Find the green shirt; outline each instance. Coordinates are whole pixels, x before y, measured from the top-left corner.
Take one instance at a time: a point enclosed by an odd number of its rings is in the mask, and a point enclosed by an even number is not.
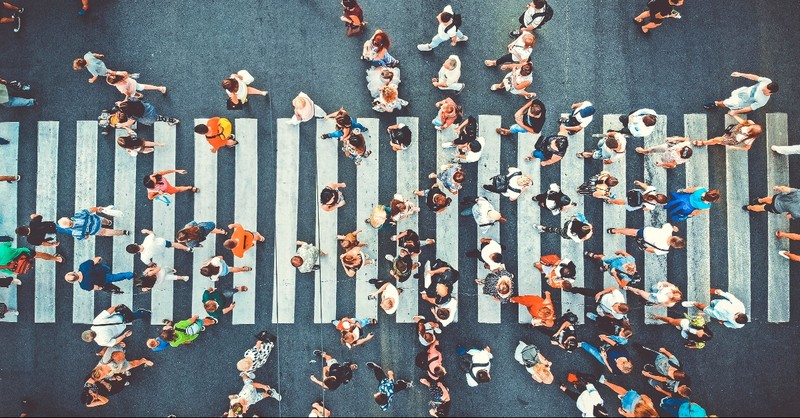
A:
[[[199,335],[200,327],[198,327],[196,322],[194,323],[189,319],[187,319],[174,324],[175,335],[175,339],[169,343],[173,347],[177,347],[181,345],[189,343],[195,340]],[[185,330],[187,331],[180,331]]]
[[[31,254],[30,250],[26,248],[18,248],[12,247],[12,242],[5,242],[0,244],[0,266],[4,266],[10,263],[18,257],[23,254]],[[0,274],[7,276],[11,276],[15,273],[13,271],[6,269],[0,270]]]
[[[216,290],[212,292],[205,290],[202,297],[202,302],[204,303],[208,301],[214,301],[218,304],[218,308],[212,312],[207,311],[208,315],[218,320],[221,319],[226,302],[225,297],[221,291]]]

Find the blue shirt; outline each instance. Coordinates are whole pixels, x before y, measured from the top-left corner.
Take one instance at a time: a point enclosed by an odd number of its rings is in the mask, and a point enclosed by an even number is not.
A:
[[[388,399],[387,403],[383,405],[380,405],[381,410],[385,411],[388,410],[391,405],[394,393],[394,387],[395,381],[388,378],[384,378],[380,383],[378,387],[378,392],[386,395]]]
[[[707,202],[702,200],[702,196],[708,191],[706,188],[699,188],[694,192],[690,195],[689,199],[690,203],[695,209],[702,210],[706,210],[712,208],[712,202]]]
[[[622,409],[629,413],[633,412],[635,407],[642,399],[640,394],[633,390],[629,390],[621,399],[621,405]]]
[[[83,277],[79,285],[83,290],[92,291],[95,285],[102,286],[106,284],[106,275],[111,271],[110,267],[104,264],[94,264],[93,260],[88,260],[80,264],[78,271],[82,274]]]
[[[630,256],[621,256],[616,255],[603,258],[603,262],[609,266],[610,270],[613,270],[624,279],[631,280],[631,276],[624,270],[624,265],[628,263],[635,263],[636,261],[634,257]]]
[[[71,219],[74,223],[71,228],[57,228],[58,231],[71,234],[76,240],[84,240],[89,236],[97,234],[100,230],[102,226],[102,217],[85,209],[74,215]]]
[[[187,246],[191,248],[199,247],[201,241],[205,240],[210,231],[216,228],[216,224],[210,221],[204,222],[200,222],[192,221],[183,226],[185,228],[193,226],[198,226],[200,229],[200,233],[199,240],[190,240],[184,243]]]
[[[448,169],[438,174],[438,178],[442,183],[443,186],[449,190],[460,190],[461,185],[453,180],[453,176],[455,172],[459,170],[459,166],[456,164],[452,164]]]
[[[151,349],[152,351],[156,352],[164,350],[171,347],[171,345],[170,344],[159,337],[155,338],[159,343],[160,344],[156,347]]]

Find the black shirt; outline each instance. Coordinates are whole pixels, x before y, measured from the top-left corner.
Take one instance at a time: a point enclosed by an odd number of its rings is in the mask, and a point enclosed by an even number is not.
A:
[[[404,256],[397,256],[394,261],[392,265],[392,271],[396,276],[397,280],[401,282],[405,282],[411,275],[414,263],[412,258],[409,253],[404,253]],[[405,264],[406,268],[404,271],[400,271],[399,269],[395,267],[399,261],[401,261]]]
[[[30,233],[27,237],[28,243],[35,246],[41,245],[45,242],[52,242],[56,241],[56,224],[51,221],[42,221],[42,216],[38,215],[32,219],[29,226]]]
[[[128,116],[139,117],[144,116],[145,112],[145,108],[142,102],[135,100],[127,100],[118,105],[121,112]]]
[[[448,206],[450,202],[447,202],[447,195],[439,189],[438,184],[433,186],[428,193],[427,198],[427,205],[429,209],[433,211],[437,211]],[[434,198],[439,195],[444,196],[445,200],[445,204],[441,205],[435,204]]]
[[[395,129],[391,129],[389,132],[390,138],[390,142],[393,144],[399,145],[405,148],[411,145],[411,132],[408,126],[403,125],[402,127]]]
[[[406,235],[398,240],[398,247],[405,249],[412,254],[420,254],[421,250],[420,240],[418,235],[415,231],[411,230],[407,230]]]
[[[350,362],[346,362],[342,364],[338,363],[332,364],[329,368],[326,379],[323,382],[328,389],[332,391],[337,389],[342,384],[347,384],[351,380],[353,375]]]
[[[532,129],[537,133],[541,133],[543,127],[546,119],[546,110],[544,105],[539,99],[534,99],[531,106],[525,114],[524,113],[523,119],[524,125]],[[541,105],[542,110],[541,115],[536,118],[530,115],[531,110],[535,104]]]
[[[668,0],[650,0],[648,4],[648,8],[653,18],[657,14],[664,16],[668,15],[673,11],[673,7]]]
[[[551,159],[553,155],[556,155],[563,158],[566,153],[566,149],[562,150],[564,151],[553,149],[552,142],[560,136],[556,135],[552,135],[545,138],[544,139],[540,138],[535,145],[535,149],[541,151],[544,157],[543,160],[546,161]]]
[[[478,126],[476,120],[472,115],[467,118],[467,123],[461,130],[458,137],[452,142],[456,145],[464,145],[470,143],[477,138],[477,134]]]

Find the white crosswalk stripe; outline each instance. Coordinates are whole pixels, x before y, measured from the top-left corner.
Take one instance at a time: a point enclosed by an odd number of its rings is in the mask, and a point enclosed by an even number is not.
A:
[[[250,230],[257,230],[257,209],[275,213],[275,267],[273,283],[272,322],[295,323],[295,288],[298,280],[305,280],[290,263],[297,239],[315,243],[329,255],[320,259],[321,268],[315,274],[314,323],[330,322],[342,306],[337,294],[339,268],[337,234],[351,232],[338,230],[337,211],[319,213],[313,237],[297,237],[299,208],[310,204],[297,201],[301,182],[300,149],[300,129],[277,120],[277,145],[276,208],[259,208],[256,191],[266,179],[258,177],[258,120],[237,118],[234,129],[240,144],[233,155],[210,154],[202,136],[195,136],[194,184],[202,190],[195,197],[194,220],[222,222],[216,211],[218,158],[236,162],[234,220]],[[679,234],[687,238],[687,286],[685,299],[708,302],[710,285],[725,286],[749,307],[751,302],[751,280],[764,280],[751,275],[749,229],[749,215],[739,208],[749,200],[748,152],[725,149],[727,185],[723,194],[728,210],[728,278],[711,278],[710,269],[711,242],[710,219],[715,211],[687,220]],[[519,294],[542,294],[541,279],[533,264],[541,255],[540,237],[531,230],[532,223],[558,226],[530,199],[548,186],[541,184],[539,163],[523,161],[533,144],[532,135],[522,134],[517,139],[501,140],[495,132],[502,118],[483,114],[479,117],[480,135],[487,139],[482,160],[466,170],[478,171],[478,188],[506,168],[500,166],[500,141],[516,141],[518,167],[535,180],[529,191],[518,200],[517,248],[506,248],[504,256],[517,259],[516,283]],[[95,121],[77,121],[75,175],[60,181],[75,182],[74,207],[56,212],[58,177],[42,173],[58,173],[59,122],[38,122],[36,211],[49,221],[95,205],[111,204],[97,201],[97,173],[98,129]],[[192,277],[190,286],[166,281],[152,291],[153,324],[172,317],[175,299],[192,299],[192,312],[205,315],[200,298],[208,286],[227,288],[231,284],[248,286],[252,291],[238,296],[233,324],[253,324],[261,301],[255,292],[257,272],[238,273],[215,284],[199,274],[200,263],[216,255],[216,236],[210,235],[201,248],[194,249],[192,272],[177,272]],[[96,244],[113,246],[113,272],[141,270],[142,264],[124,251],[128,243],[141,240],[141,234],[134,230],[136,190],[142,191],[135,176],[137,161],[115,146],[114,203],[125,215],[114,220],[115,228],[132,230],[132,237],[96,237],[74,242],[74,252],[63,256],[74,267],[95,256]],[[39,260],[34,270],[35,301],[18,304],[15,286],[0,289],[0,301],[23,312],[33,310],[36,324],[67,321],[56,316],[56,300],[72,299],[72,323],[90,323],[95,313],[94,295],[73,285],[72,296],[58,295],[54,263]],[[788,245],[774,237],[775,230],[788,230],[789,224],[784,216],[768,215],[767,236],[768,322],[790,321],[789,262],[776,253]],[[369,128],[366,147],[374,153],[357,168],[357,182],[343,190],[356,205],[359,226],[378,202],[379,182],[378,143],[383,128],[376,118],[358,120]],[[396,192],[413,199],[412,190],[427,187],[428,178],[419,181],[419,131],[431,129],[411,117],[397,118],[412,129],[414,146],[397,154]],[[580,203],[579,212],[588,201],[575,194],[575,189],[601,165],[576,159],[573,152],[584,148],[584,131],[570,137],[570,153],[560,162],[561,187]],[[435,256],[459,268],[458,195],[451,206],[436,217]],[[314,138],[301,139],[317,147],[317,188],[338,181],[339,141]],[[183,167],[176,160],[176,129],[158,121],[153,140],[167,144],[154,153],[154,171]],[[0,124],[0,136],[12,142],[0,147],[0,175],[17,175],[20,124],[5,121]],[[18,223],[25,223],[30,218],[17,210],[18,185],[0,183],[5,202],[0,209],[0,234],[12,235]],[[377,266],[364,266],[356,277],[355,316],[377,316],[378,306],[365,297],[375,289],[367,280],[377,276]],[[694,155],[685,166],[686,187],[721,188],[709,183],[708,148],[694,148]],[[171,203],[153,202],[153,224],[150,228],[158,235],[172,240],[179,227],[175,225],[176,201]],[[500,305],[478,287],[477,305],[459,304],[471,319],[474,313],[480,323],[500,323]],[[767,114],[766,141],[756,142],[756,147],[788,144],[788,119],[786,114]],[[399,286],[404,289],[395,321],[408,323],[421,307],[416,292],[417,280],[413,278]],[[789,183],[787,157],[767,151],[768,187]],[[579,272],[574,286],[583,286],[583,272],[596,266],[583,260],[584,245],[561,239],[561,257],[573,259]],[[645,254],[644,259],[644,288],[667,278],[667,257]],[[684,115],[684,135],[694,140],[708,138],[706,114]],[[668,171],[653,165],[653,157],[645,157],[644,181],[666,194]],[[606,227],[623,227],[626,213],[621,206],[603,205],[603,222]],[[582,296],[562,293],[561,311],[571,310],[582,318],[585,304],[593,304]],[[622,199],[634,180],[625,178],[626,164],[618,162],[604,167],[621,181],[617,193]],[[454,139],[453,129],[437,133],[437,171],[452,155],[452,149],[442,149],[440,143]],[[364,225],[361,240],[369,243],[364,252],[380,263],[376,230]],[[643,139],[646,147],[663,143],[667,135],[667,117],[659,114],[655,133]],[[603,250],[607,255],[633,244],[622,237],[603,234]],[[645,214],[645,225],[659,226],[667,221],[664,209]],[[130,280],[118,283],[125,293],[112,299],[132,306],[133,293]],[[257,249],[251,249],[243,259],[235,259],[231,265],[256,267]],[[410,228],[419,231],[418,214],[398,223],[397,232]],[[619,128],[618,115],[604,115],[603,130]],[[316,136],[335,129],[331,121],[317,120]],[[499,208],[511,205],[495,194],[479,192]],[[526,309],[520,306],[518,318],[521,324],[531,321]],[[187,177],[169,178],[176,185],[188,185]],[[500,239],[500,227],[494,227],[486,236]],[[175,260],[171,251],[161,256],[165,265]],[[646,307],[645,312],[664,314],[665,309]],[[628,145],[629,156],[640,140],[632,139]],[[53,253],[62,248],[40,247],[39,251]],[[603,279],[605,286],[614,283],[607,273]],[[9,314],[2,321],[17,321],[17,317]],[[464,219],[463,225],[473,227],[472,219]],[[487,274],[478,262],[478,276]],[[60,241],[72,239],[60,233]]]
[[[626,187],[628,183],[626,179],[627,158],[622,158],[610,165],[603,165],[604,169],[608,171],[619,180],[619,184],[615,188],[616,199],[625,198],[628,189]],[[606,227],[619,227],[626,224],[626,215],[627,211],[620,205],[603,204],[603,222]],[[613,256],[616,250],[626,250],[626,237],[622,235],[613,235],[597,230],[595,234],[603,234],[603,253],[607,256]],[[622,128],[622,124],[619,120],[619,115],[603,115],[603,133],[612,130],[618,130]],[[604,289],[613,286],[617,286],[616,280],[609,274],[605,272],[604,277]],[[626,145],[626,154],[633,151],[633,149],[640,140],[631,140]],[[598,264],[593,262],[589,262],[585,264],[587,269],[594,269]],[[592,140],[590,145],[595,145],[596,141]]]

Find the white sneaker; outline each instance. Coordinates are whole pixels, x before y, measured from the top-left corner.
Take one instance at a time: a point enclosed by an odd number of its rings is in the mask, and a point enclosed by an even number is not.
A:
[[[453,142],[443,142],[442,144],[442,148],[453,148],[455,145],[454,146]]]
[[[694,307],[694,303],[696,302],[690,301],[685,301],[680,304],[684,307],[689,308]]]
[[[425,52],[430,51],[433,49],[431,45],[429,44],[418,44],[417,47],[418,50]]]
[[[131,73],[130,72],[129,77],[133,79],[138,79],[140,77],[140,73]]]
[[[543,233],[544,231],[545,230],[543,225],[537,224],[533,224],[533,227],[538,230],[539,233]]]
[[[390,254],[386,254],[384,258],[390,262],[394,262],[395,257]]]
[[[465,35],[460,38],[456,40],[458,41],[456,42],[465,42],[469,40],[468,36]]]
[[[782,250],[778,252],[778,254],[787,259],[791,260],[791,258],[789,256],[789,251],[783,250]]]

